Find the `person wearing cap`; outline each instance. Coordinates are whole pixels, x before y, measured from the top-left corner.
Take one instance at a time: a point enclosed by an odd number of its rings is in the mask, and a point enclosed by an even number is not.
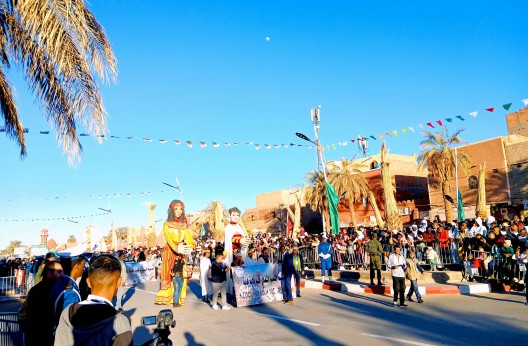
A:
[[[382,246],[378,239],[377,233],[373,232],[371,235],[372,239],[368,242],[366,250],[370,257],[370,261],[369,265],[370,269],[370,284],[374,286],[374,278],[376,273],[377,278],[377,282],[378,286],[382,286],[381,279],[381,257],[383,250]]]
[[[293,274],[296,290],[296,295],[298,298],[301,297],[300,291],[301,283],[301,276],[304,275],[304,260],[302,256],[299,252],[299,248],[298,244],[294,244],[291,255],[295,271]]]
[[[43,271],[45,264],[56,259],[56,253],[52,252],[48,252],[45,256],[45,257],[42,263],[39,267],[36,274],[35,275],[34,281],[34,285],[38,284],[42,279],[43,277]]]
[[[318,245],[317,250],[321,264],[321,268],[322,282],[325,283],[325,274],[328,273],[329,281],[332,281],[331,266],[332,268],[332,246],[327,240],[326,234],[322,235],[321,243]]]
[[[397,243],[394,247],[394,252],[390,254],[387,265],[391,270],[391,274],[393,282],[394,297],[393,300],[393,306],[398,306],[398,297],[399,299],[399,307],[406,307],[405,300],[405,276],[406,262],[405,258],[401,254],[401,248]]]

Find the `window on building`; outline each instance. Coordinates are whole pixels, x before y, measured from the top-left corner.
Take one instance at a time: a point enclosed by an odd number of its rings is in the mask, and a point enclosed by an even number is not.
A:
[[[378,165],[377,161],[373,160],[370,165],[370,169],[374,169],[379,168]]]
[[[363,197],[362,200],[363,205],[366,206],[368,205],[368,199],[367,197]]]
[[[477,189],[478,187],[478,180],[477,176],[473,175],[468,178],[468,183],[469,189]]]
[[[406,207],[402,208],[398,208],[398,211],[400,216],[405,215],[410,215],[410,208]]]

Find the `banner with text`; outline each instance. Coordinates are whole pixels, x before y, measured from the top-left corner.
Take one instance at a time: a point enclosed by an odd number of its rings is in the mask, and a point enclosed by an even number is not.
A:
[[[127,273],[127,280],[126,284],[129,285],[137,284],[147,282],[156,281],[155,268],[153,264],[146,262],[141,263],[129,262],[125,262],[125,266]]]
[[[281,285],[281,267],[277,264],[259,264],[255,265],[242,267],[234,267],[233,272],[234,286],[237,304],[238,307],[260,304],[284,300]],[[293,296],[295,297],[294,281],[292,277],[292,286]]]

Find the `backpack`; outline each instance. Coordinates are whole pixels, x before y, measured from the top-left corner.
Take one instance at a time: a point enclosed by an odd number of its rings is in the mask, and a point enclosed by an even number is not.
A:
[[[60,316],[65,307],[64,304],[66,302],[70,305],[75,302],[81,302],[81,297],[77,286],[73,279],[66,275],[63,275],[59,281],[55,284],[51,290],[50,294],[50,298],[53,303],[54,313],[55,327],[57,326],[60,318]]]

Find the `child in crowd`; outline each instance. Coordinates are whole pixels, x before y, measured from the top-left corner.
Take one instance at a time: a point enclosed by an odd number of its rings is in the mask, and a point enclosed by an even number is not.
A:
[[[427,260],[431,267],[431,271],[436,271],[437,267],[437,265],[439,262],[438,253],[437,255],[436,251],[430,246],[427,247],[426,256]]]

